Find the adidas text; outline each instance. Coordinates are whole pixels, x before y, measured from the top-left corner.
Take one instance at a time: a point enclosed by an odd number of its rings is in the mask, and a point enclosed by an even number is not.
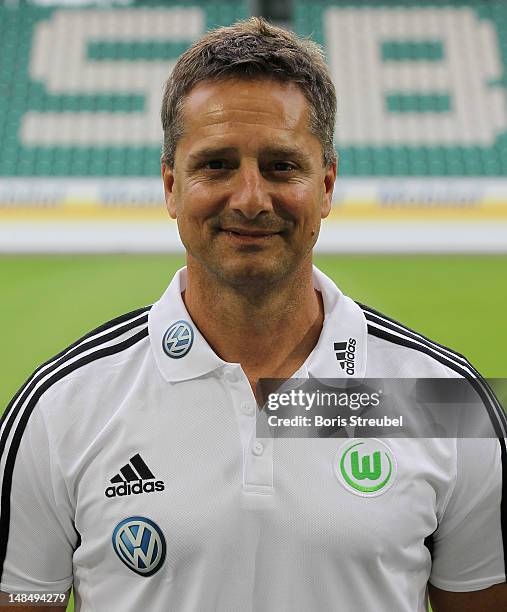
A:
[[[356,340],[353,338],[349,338],[347,347],[347,351],[345,354],[345,370],[348,375],[353,375],[355,370],[354,366],[355,362]]]
[[[164,482],[160,480],[156,481],[145,481],[139,480],[132,483],[122,483],[117,486],[110,486],[106,488],[105,493],[106,497],[111,498],[118,496],[124,496],[135,495],[143,493],[149,493],[157,491],[164,491],[165,487]]]
[[[350,338],[345,342],[334,342],[334,348],[336,357],[342,369],[346,371],[347,375],[353,375],[355,371],[356,346],[357,342],[355,338]]]

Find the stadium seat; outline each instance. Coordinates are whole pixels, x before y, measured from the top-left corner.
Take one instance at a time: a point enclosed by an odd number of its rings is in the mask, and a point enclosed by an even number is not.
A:
[[[0,151],[0,176],[94,176],[99,177],[133,175],[142,176],[158,176],[161,130],[157,117],[163,79],[168,77],[171,63],[197,38],[207,29],[216,25],[225,25],[248,16],[248,1],[221,0],[215,4],[201,1],[183,3],[160,0],[136,0],[128,8],[119,6],[71,8],[52,3],[47,7],[23,3],[0,3],[0,133],[2,140]],[[147,135],[144,119],[151,110],[152,132]],[[96,129],[101,116],[103,129]],[[151,92],[154,102],[148,109]]]
[[[383,0],[355,3],[349,0],[294,0],[294,30],[301,35],[310,35],[324,46],[338,95],[338,119],[336,137],[341,176],[499,176],[507,174],[507,104],[505,98],[507,55],[507,3],[482,0],[453,0],[441,5],[413,0]],[[206,29],[248,16],[248,1],[178,3],[150,0],[133,2],[129,7],[73,8],[1,3],[0,13],[0,176],[27,176],[36,170],[39,176],[158,176],[161,140],[157,114],[163,76],[168,74],[171,62]],[[146,76],[151,70],[156,87],[149,84]],[[161,21],[159,11],[168,16]],[[86,58],[79,60],[81,50]]]
[[[507,101],[505,97],[505,68],[507,64],[507,3],[482,0],[456,0],[440,4],[414,0],[382,0],[356,3],[345,0],[294,0],[294,30],[301,35],[310,35],[324,46],[338,95],[338,118],[336,142],[342,160],[341,175],[401,176],[491,176],[507,174],[505,143],[507,132]]]

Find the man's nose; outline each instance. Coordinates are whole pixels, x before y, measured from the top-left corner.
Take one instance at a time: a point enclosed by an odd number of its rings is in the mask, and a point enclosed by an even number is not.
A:
[[[240,212],[248,219],[253,219],[259,214],[264,211],[273,211],[271,195],[269,192],[269,184],[263,176],[256,162],[250,163],[243,163],[236,174],[236,179],[234,182],[229,204],[230,208]]]

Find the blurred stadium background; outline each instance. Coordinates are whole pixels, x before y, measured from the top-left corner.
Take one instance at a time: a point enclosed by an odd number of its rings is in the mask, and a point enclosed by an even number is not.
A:
[[[174,222],[168,222],[162,202],[159,161],[161,135],[159,112],[162,87],[177,56],[207,29],[259,13],[323,44],[340,100],[336,136],[341,160],[333,213],[322,234],[318,248],[330,252],[496,252],[507,249],[507,110],[505,97],[507,54],[507,3],[481,0],[442,1],[378,0],[371,2],[333,0],[227,0],[209,1],[117,0],[90,2],[83,0],[0,0],[0,252],[176,251],[180,246]]]
[[[333,210],[319,241],[319,264],[353,297],[380,309],[465,354],[488,376],[506,376],[507,232],[507,2],[479,0],[354,0],[180,0],[119,0],[89,2],[85,0],[0,0],[0,405],[4,406],[31,369],[79,336],[110,317],[155,300],[183,259],[175,224],[166,217],[159,165],[161,137],[159,110],[163,84],[179,54],[206,30],[257,14],[323,44],[340,102],[335,135],[340,157],[340,175],[336,185]]]

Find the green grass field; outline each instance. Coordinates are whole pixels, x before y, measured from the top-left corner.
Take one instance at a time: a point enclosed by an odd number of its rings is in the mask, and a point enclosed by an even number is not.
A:
[[[1,340],[0,367],[0,405],[2,409],[35,367],[96,326],[122,313],[153,302],[162,293],[176,269],[185,263],[183,257],[164,255],[119,255],[115,256],[16,256],[0,257],[0,334]],[[507,377],[507,321],[507,256],[383,256],[329,256],[316,258],[317,265],[335,280],[346,294],[379,310],[428,336],[465,354],[484,375],[490,377]]]
[[[185,263],[182,257],[163,255],[121,255],[117,256],[0,257],[0,332],[2,350],[0,356],[0,406],[4,407],[16,390],[36,367],[76,339],[101,323],[122,313],[153,302],[163,291],[176,269]],[[507,256],[327,256],[317,258],[316,263],[333,278],[345,293],[395,318],[437,341],[464,353],[486,377],[507,377],[507,359],[505,351],[507,344]]]

